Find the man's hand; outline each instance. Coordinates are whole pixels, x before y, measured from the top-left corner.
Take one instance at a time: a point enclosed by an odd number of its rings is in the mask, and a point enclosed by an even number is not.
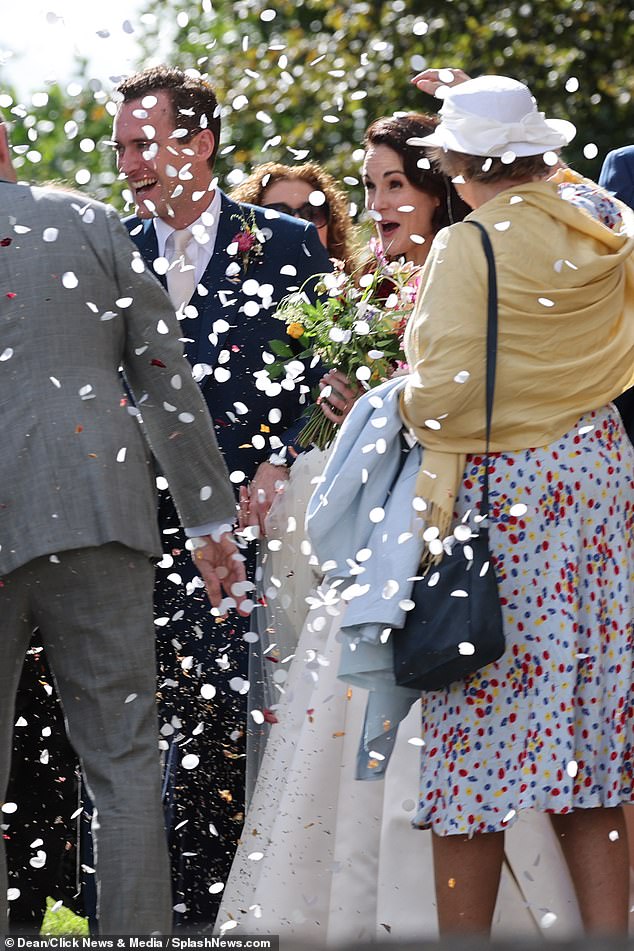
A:
[[[240,492],[239,521],[239,530],[244,530],[251,526],[255,526],[258,530],[260,537],[265,537],[265,521],[272,504],[279,493],[283,491],[284,485],[289,480],[289,469],[285,466],[277,466],[267,462],[262,462],[258,468],[248,490],[243,487]]]
[[[456,86],[470,79],[470,76],[460,69],[440,68],[442,69],[427,69],[416,75],[411,81],[415,85],[422,91],[431,95],[436,95],[439,88]]]
[[[204,536],[192,553],[193,560],[204,582],[211,605],[216,608],[221,607],[222,593],[236,602],[238,612],[244,616],[249,615],[248,611],[241,610],[241,605],[245,600],[246,590],[252,586],[246,579],[244,560],[230,532],[225,532],[216,539],[211,536]]]
[[[341,425],[351,409],[355,401],[364,390],[355,382],[351,383],[345,375],[339,370],[329,370],[321,379],[319,383],[321,393],[317,402],[324,416],[337,425]]]

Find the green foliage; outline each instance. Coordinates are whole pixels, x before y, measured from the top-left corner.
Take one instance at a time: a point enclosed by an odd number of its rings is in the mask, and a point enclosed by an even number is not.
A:
[[[608,149],[634,140],[634,73],[630,68],[634,36],[634,12],[625,0],[514,0],[363,0],[333,4],[328,0],[216,0],[146,0],[145,12],[156,15],[155,27],[146,40],[148,54],[155,49],[159,34],[173,28],[174,44],[173,62],[208,73],[223,106],[226,128],[218,171],[232,182],[258,162],[273,160],[291,163],[311,158],[323,163],[338,177],[358,177],[362,133],[373,118],[400,110],[434,111],[439,104],[410,85],[411,75],[427,66],[456,66],[473,74],[501,71],[528,82],[545,113],[571,119],[578,127],[578,136],[567,152],[567,159],[584,173],[597,178],[602,158]],[[361,189],[353,188],[355,198],[361,202]]]
[[[47,898],[47,909],[40,934],[49,936],[70,935],[88,936],[89,932],[88,920],[74,914],[69,909],[62,905],[57,908],[52,898]]]
[[[68,84],[65,88],[58,83],[48,85],[45,91],[35,91],[27,100],[20,100],[14,90],[5,90],[0,98],[3,114],[10,125],[15,167],[20,179],[40,183],[55,182],[78,190],[101,200],[113,202],[122,208],[122,183],[118,182],[113,152],[109,144],[111,135],[113,106],[109,94],[96,79],[87,79],[84,64],[79,67],[85,78]]]
[[[528,82],[545,113],[571,119],[579,132],[565,157],[582,172],[596,178],[606,150],[634,141],[634,72],[631,68],[631,51],[634,47],[634,11],[627,0],[436,0],[306,0],[145,0],[139,30],[145,29],[143,65],[159,58],[209,74],[223,106],[225,126],[218,170],[222,186],[229,187],[254,165],[267,160],[292,163],[314,158],[347,183],[357,203],[363,202],[358,180],[363,132],[373,118],[400,110],[434,111],[439,104],[410,85],[411,75],[427,66],[458,66],[473,74],[502,71]],[[14,144],[25,149],[20,173],[23,178],[62,180],[121,205],[121,188],[107,143],[111,132],[111,94],[95,80],[82,79],[72,93],[56,84],[49,86],[47,103],[19,107],[17,116],[4,106],[8,118],[15,121]],[[87,138],[96,148],[83,153],[78,144]]]

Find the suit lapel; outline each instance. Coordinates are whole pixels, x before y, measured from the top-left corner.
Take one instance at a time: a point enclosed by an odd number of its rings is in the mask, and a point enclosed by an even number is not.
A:
[[[209,293],[202,295],[196,290],[190,302],[198,310],[198,318],[186,318],[181,322],[182,334],[186,340],[185,349],[188,358],[192,364],[201,363],[215,366],[219,354],[242,317],[239,312],[245,300],[242,291],[243,272],[233,278],[227,275],[227,269],[234,262],[240,263],[239,256],[232,256],[227,253],[227,248],[236,234],[241,228],[241,221],[244,216],[240,205],[230,199],[221,191],[221,208],[214,250],[199,284]],[[165,289],[167,288],[165,275],[157,275],[152,264],[158,255],[158,241],[152,220],[141,221],[137,219],[125,222],[146,264]],[[213,324],[221,318],[227,325],[214,332]]]
[[[158,256],[158,246],[156,232],[152,220],[148,219],[143,221],[136,219],[125,223],[129,229],[130,235],[133,239],[151,273],[158,279],[164,288],[166,288],[166,279],[165,275],[160,275],[155,272],[153,266],[154,261]]]
[[[245,300],[242,291],[243,272],[233,278],[226,275],[227,270],[232,263],[240,262],[238,257],[229,255],[226,250],[241,227],[240,220],[243,216],[240,206],[229,199],[221,191],[221,210],[214,251],[202,279],[201,283],[209,292],[207,297],[201,297],[197,292],[192,300],[201,315],[201,319],[195,361],[215,366],[218,355],[224,347],[239,321],[244,318],[239,312]],[[214,331],[213,324],[222,318],[225,323],[224,329]]]

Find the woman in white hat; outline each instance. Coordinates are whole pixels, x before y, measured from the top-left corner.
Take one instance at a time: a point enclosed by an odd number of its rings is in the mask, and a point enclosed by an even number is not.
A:
[[[634,451],[611,401],[634,382],[634,233],[625,208],[597,187],[563,168],[553,176],[558,152],[575,134],[570,123],[543,117],[526,86],[508,77],[484,76],[446,90],[437,130],[427,138],[440,169],[451,176],[492,242],[497,267],[499,324],[495,399],[493,408],[490,537],[503,613],[507,649],[500,659],[464,681],[423,696],[423,747],[418,826],[432,829],[440,933],[489,931],[498,888],[506,831],[527,808],[550,814],[569,866],[587,932],[625,933],[628,921],[628,856],[621,805],[633,800],[634,759],[633,622],[634,586]],[[426,451],[416,490],[427,502],[427,521],[449,536],[452,521],[479,507],[485,443],[485,360],[487,269],[479,233],[467,224],[457,224],[437,235],[426,265],[421,292],[405,338],[408,361],[413,370],[402,400],[401,414]]]

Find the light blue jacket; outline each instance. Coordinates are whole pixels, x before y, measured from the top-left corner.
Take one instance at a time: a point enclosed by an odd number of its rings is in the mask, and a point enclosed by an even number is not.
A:
[[[393,672],[393,656],[390,629],[402,627],[406,616],[402,603],[409,599],[423,548],[421,522],[413,506],[416,478],[423,457],[420,445],[404,434],[398,403],[406,377],[397,377],[368,392],[357,401],[342,428],[319,485],[308,504],[307,529],[328,582],[345,604],[341,630],[343,640],[339,676],[345,682],[368,689],[369,695],[358,766],[358,778],[380,778],[389,760],[398,724],[420,693],[396,685]],[[368,767],[368,757],[379,762],[379,767]]]

